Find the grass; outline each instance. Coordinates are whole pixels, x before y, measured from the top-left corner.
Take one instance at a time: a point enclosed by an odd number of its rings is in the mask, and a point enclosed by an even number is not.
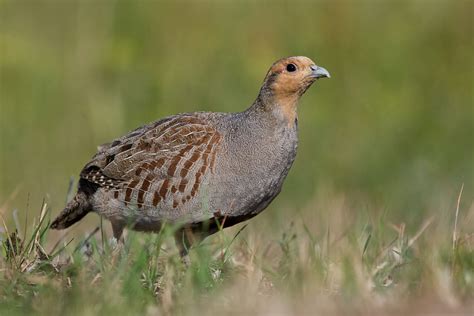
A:
[[[338,315],[343,314],[378,315],[467,313],[473,306],[474,183],[473,24],[474,1],[411,1],[338,0],[302,1],[156,1],[112,0],[99,2],[38,0],[32,1],[0,0],[0,314],[94,315],[98,314],[193,315],[235,314],[250,315]],[[48,231],[48,222],[63,206],[68,187],[64,180],[76,174],[101,145],[145,123],[174,113],[194,111],[242,111],[253,101],[267,69],[279,57],[304,54],[330,71],[332,79],[319,82],[303,96],[299,108],[299,152],[281,193],[265,212],[248,222],[217,233],[191,252],[192,266],[185,270],[180,261],[169,228],[156,235],[128,233],[122,254],[110,247],[110,225],[91,214],[67,231]]]
[[[348,215],[358,210],[351,209],[339,196],[328,197],[315,206],[327,208],[327,213],[320,214],[325,225],[311,220],[316,215],[304,210],[280,228],[280,232],[273,238],[252,223],[221,231],[191,251],[191,266],[187,268],[183,266],[172,240],[173,227],[166,227],[158,234],[128,233],[124,247],[119,249],[110,245],[109,232],[102,223],[81,239],[71,239],[66,231],[61,238],[53,238],[48,227],[51,218],[48,205],[43,203],[40,213],[29,224],[8,226],[4,222],[1,234],[2,250],[0,261],[0,314],[79,315],[115,314],[120,315],[146,314],[213,315],[217,313],[271,315],[332,314],[395,315],[403,312],[411,314],[467,312],[474,304],[474,234],[465,232],[474,215],[474,204],[466,210],[459,209],[462,197],[460,192],[455,209],[445,211],[450,213],[450,221],[434,216],[425,219],[419,227],[408,227],[403,223],[388,223],[384,214],[369,217],[362,212],[356,216]]]

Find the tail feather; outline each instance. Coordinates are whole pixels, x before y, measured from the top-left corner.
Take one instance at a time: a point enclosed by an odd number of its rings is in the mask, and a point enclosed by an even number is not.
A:
[[[50,228],[55,229],[64,229],[72,225],[80,220],[90,211],[90,207],[87,196],[83,191],[79,191],[72,200],[68,203],[63,211],[57,216],[55,220],[51,223]]]

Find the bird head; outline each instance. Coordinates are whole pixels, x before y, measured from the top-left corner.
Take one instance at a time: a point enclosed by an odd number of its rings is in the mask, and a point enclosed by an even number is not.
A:
[[[267,110],[276,111],[283,114],[288,120],[292,121],[296,115],[296,106],[299,99],[305,92],[317,79],[324,78],[330,78],[329,72],[324,68],[316,65],[312,60],[307,57],[301,56],[294,56],[281,59],[275,62],[269,70],[265,78],[257,101],[261,103]]]
[[[318,66],[309,58],[304,56],[295,56],[278,60],[272,65],[267,74],[264,81],[264,86],[276,95],[285,96],[295,95],[300,96],[318,79],[323,78],[330,78],[330,75],[328,71],[322,67]]]

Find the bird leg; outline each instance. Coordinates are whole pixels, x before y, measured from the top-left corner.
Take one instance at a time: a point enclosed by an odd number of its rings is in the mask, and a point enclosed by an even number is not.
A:
[[[189,250],[195,242],[195,238],[193,234],[192,229],[188,227],[182,227],[175,232],[175,241],[182,261],[185,266],[188,267],[190,266]]]
[[[121,252],[121,251],[124,247],[124,240],[123,235],[124,225],[118,222],[111,221],[112,226],[113,236],[110,243],[112,247],[112,262],[116,262],[118,256]]]
[[[116,240],[117,244],[122,243],[123,245],[124,241],[123,236],[124,225],[118,222],[112,222],[111,225],[112,223],[113,238]]]

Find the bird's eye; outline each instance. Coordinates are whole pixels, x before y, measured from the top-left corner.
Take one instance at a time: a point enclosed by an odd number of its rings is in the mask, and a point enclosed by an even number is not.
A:
[[[295,65],[290,63],[290,64],[287,65],[286,70],[289,72],[293,72],[297,70],[295,69],[297,69]]]

